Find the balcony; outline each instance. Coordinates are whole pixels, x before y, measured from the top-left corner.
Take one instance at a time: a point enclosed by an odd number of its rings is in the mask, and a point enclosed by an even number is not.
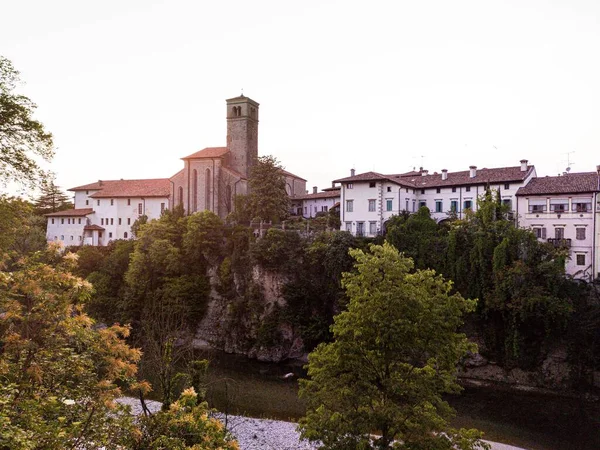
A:
[[[550,238],[546,240],[548,241],[547,242],[553,245],[554,247],[559,248],[570,248],[571,246],[571,239],[557,238]]]

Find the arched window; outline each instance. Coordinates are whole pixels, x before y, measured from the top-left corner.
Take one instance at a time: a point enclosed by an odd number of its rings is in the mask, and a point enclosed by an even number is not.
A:
[[[183,206],[183,187],[180,186],[179,188],[178,195],[178,204],[179,206]]]
[[[232,192],[231,185],[227,184],[225,191],[225,203],[227,210],[228,213],[232,211],[232,203],[233,205]]]
[[[198,187],[198,177],[197,172],[194,168],[192,175],[193,176],[192,187],[192,212],[196,212],[198,204],[197,205]]]
[[[210,195],[211,189],[210,190],[211,185],[211,173],[210,169],[206,169],[205,176],[205,209],[210,211],[211,207]]]

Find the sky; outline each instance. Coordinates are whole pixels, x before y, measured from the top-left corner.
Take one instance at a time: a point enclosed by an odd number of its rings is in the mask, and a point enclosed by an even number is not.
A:
[[[361,172],[399,173],[423,166],[431,172],[517,165],[522,158],[535,165],[539,176],[561,174],[569,164],[573,172],[594,171],[600,157],[600,0],[569,0],[465,1],[461,0],[381,1],[326,0],[280,1],[106,0],[99,2],[60,0],[1,0],[0,54],[11,60],[25,83],[18,89],[38,105],[35,116],[54,134],[56,156],[48,168],[56,173],[57,184],[65,189],[103,179],[165,178],[183,168],[182,157],[206,147],[226,145],[225,99],[243,94],[260,103],[259,155],[274,155],[286,169],[308,180],[307,187],[327,188],[334,179],[348,176],[352,167]]]

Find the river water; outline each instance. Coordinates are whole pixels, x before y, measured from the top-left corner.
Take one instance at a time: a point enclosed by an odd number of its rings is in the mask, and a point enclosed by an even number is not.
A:
[[[458,413],[452,424],[457,427],[473,427],[484,431],[486,439],[533,450],[600,449],[600,406],[577,399],[525,392],[517,392],[497,387],[466,387],[461,395],[446,398]],[[295,421],[304,414],[304,405],[297,396],[298,378],[306,374],[300,363],[263,363],[238,355],[232,355],[214,351],[201,351],[196,357],[211,360],[207,396],[209,403],[218,410],[235,414]],[[293,373],[294,377],[284,378],[288,373]]]

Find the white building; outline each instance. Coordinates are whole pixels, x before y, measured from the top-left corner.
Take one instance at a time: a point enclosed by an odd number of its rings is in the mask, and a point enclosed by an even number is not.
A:
[[[568,250],[569,258],[566,263],[566,272],[576,278],[590,280],[600,276],[600,224],[600,207],[598,200],[600,165],[598,172],[572,173],[561,176],[536,178],[517,191],[517,218],[519,226],[530,228],[534,231],[539,239]]]
[[[503,202],[514,210],[517,190],[536,176],[535,167],[527,164],[527,160],[522,160],[519,166],[477,170],[477,166],[470,166],[469,171],[451,172],[445,170],[431,174],[424,170],[388,175],[371,172],[356,175],[352,169],[351,176],[333,181],[341,183],[341,229],[360,236],[376,236],[384,231],[385,222],[393,216],[405,211],[413,213],[423,206],[430,208],[432,217],[438,221],[445,220],[455,213],[460,219],[466,210],[477,210],[477,200],[485,191],[487,187],[499,191]]]
[[[58,242],[61,246],[80,245],[106,246],[111,240],[131,238],[131,226],[140,216],[144,215],[151,219],[158,218],[164,210],[170,207],[169,202],[171,187],[170,179],[147,179],[143,180],[115,180],[101,181],[69,189],[74,192],[74,209],[47,214],[47,241],[52,242]]]
[[[292,200],[296,215],[306,218],[316,218],[318,213],[326,213],[340,205],[340,187],[333,187],[324,189],[319,193],[316,186],[313,188],[313,192],[295,196]]]

